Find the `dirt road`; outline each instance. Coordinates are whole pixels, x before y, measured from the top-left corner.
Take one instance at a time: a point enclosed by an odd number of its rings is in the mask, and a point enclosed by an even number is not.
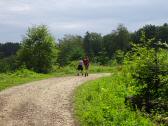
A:
[[[17,86],[0,92],[0,126],[74,126],[75,124],[73,117],[72,99],[72,95],[75,88],[81,84],[87,81],[96,79],[103,76],[107,76],[110,74],[92,74],[91,76],[85,77],[78,76],[64,77],[54,78],[40,81],[32,82],[21,86]]]

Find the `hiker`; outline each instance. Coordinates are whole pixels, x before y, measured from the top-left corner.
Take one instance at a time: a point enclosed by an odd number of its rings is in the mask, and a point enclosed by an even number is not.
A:
[[[79,76],[81,72],[82,76],[83,76],[83,62],[82,58],[81,58],[78,65],[77,69],[78,71],[77,75]]]
[[[88,76],[89,64],[89,59],[87,55],[83,60],[83,61],[85,68],[85,77]]]

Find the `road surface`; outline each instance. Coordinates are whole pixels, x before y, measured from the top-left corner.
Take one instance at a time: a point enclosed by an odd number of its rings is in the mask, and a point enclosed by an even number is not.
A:
[[[14,87],[0,92],[0,126],[75,126],[75,123],[73,115],[72,98],[74,89],[81,84],[87,81],[97,79],[97,78],[110,75],[110,74],[106,73],[103,73],[99,74],[92,74],[87,77],[78,76],[64,77],[53,78],[40,81],[33,82],[19,86]]]

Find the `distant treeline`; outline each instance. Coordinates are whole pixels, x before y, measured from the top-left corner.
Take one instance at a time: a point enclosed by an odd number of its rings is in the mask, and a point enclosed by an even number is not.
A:
[[[155,41],[159,41],[163,43],[168,43],[168,24],[166,23],[160,26],[151,25],[147,25],[134,32],[133,33],[128,31],[126,27],[122,25],[119,25],[116,30],[114,30],[109,34],[102,36],[101,34],[94,32],[86,32],[86,34],[82,37],[83,36],[73,35],[65,35],[62,39],[57,42],[53,41],[53,39],[54,38],[50,37],[55,44],[54,48],[55,47],[57,51],[57,56],[54,57],[54,64],[58,65],[63,66],[67,65],[72,61],[78,60],[86,55],[89,56],[90,60],[95,63],[97,63],[101,65],[106,65],[110,63],[115,59],[117,63],[121,63],[125,53],[131,49],[131,44],[129,43],[140,44],[145,44],[142,39],[141,41],[142,32],[144,33],[146,40],[155,38]],[[0,60],[5,59],[11,56],[15,56],[16,53],[20,48],[22,44],[22,47],[25,40],[25,37],[21,43],[23,44],[18,43],[1,43],[0,46]],[[38,27],[33,27],[31,33],[29,33],[25,34],[29,37],[27,41],[33,41],[36,43],[40,43],[40,41],[46,41],[45,36],[44,38],[45,32],[48,36],[51,33],[48,33],[47,28],[44,28],[44,32],[43,30],[39,31]],[[153,47],[155,43],[150,43],[150,46]],[[27,46],[33,43],[31,43],[31,42],[27,42]],[[29,28],[28,32],[31,30]],[[35,53],[37,51],[34,51],[34,55]],[[24,57],[27,58],[29,57]]]
[[[0,59],[8,57],[12,55],[15,55],[18,50],[20,47],[20,43],[6,42],[8,43],[0,43]]]
[[[89,56],[92,61],[103,65],[108,64],[111,60],[116,59],[120,59],[116,61],[121,63],[121,58],[127,51],[131,49],[131,44],[129,43],[142,44],[147,44],[142,42],[144,41],[142,39],[141,41],[142,32],[144,33],[146,40],[150,39],[155,38],[155,41],[160,41],[164,43],[168,43],[168,24],[165,23],[164,25],[160,26],[151,25],[147,25],[132,33],[128,31],[126,27],[122,25],[119,25],[116,30],[114,30],[109,34],[102,36],[101,34],[93,32],[86,32],[85,36],[84,37],[78,36],[71,36],[73,35],[65,36],[63,39],[59,41],[59,49],[60,51],[58,55],[58,63],[62,66],[68,64],[70,61],[77,60],[85,55]],[[155,42],[154,43],[150,43],[151,48],[153,46]]]

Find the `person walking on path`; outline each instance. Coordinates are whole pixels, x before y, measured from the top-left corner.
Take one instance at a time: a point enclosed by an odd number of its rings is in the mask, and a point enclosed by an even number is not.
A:
[[[87,55],[83,60],[83,61],[85,68],[85,77],[88,76],[89,64],[90,60],[89,62],[89,59]]]
[[[84,60],[80,59],[77,69],[78,71],[77,75],[79,76],[81,72],[82,76],[83,76],[83,61]]]

